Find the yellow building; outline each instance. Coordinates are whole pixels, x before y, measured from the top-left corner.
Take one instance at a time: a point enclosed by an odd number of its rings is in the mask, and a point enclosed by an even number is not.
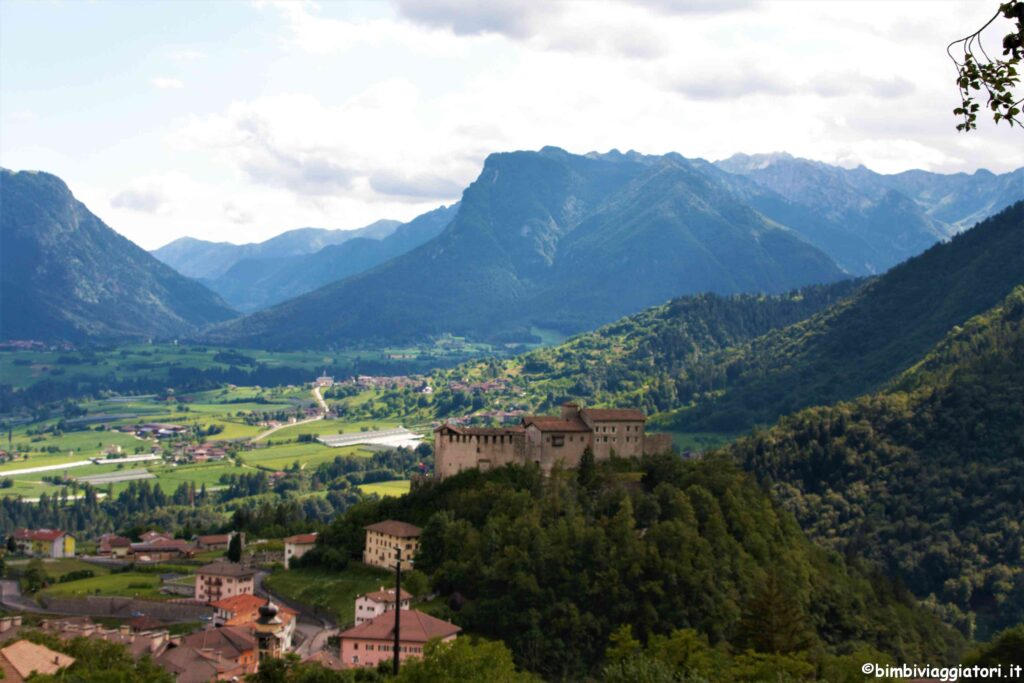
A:
[[[397,547],[402,549],[402,568],[404,572],[413,569],[413,561],[419,545],[420,528],[404,522],[393,520],[387,520],[366,526],[366,538],[363,559],[365,564],[388,569],[394,569]]]
[[[51,529],[16,529],[13,535],[17,553],[37,557],[46,557],[55,559],[75,556],[75,537],[61,530]]]

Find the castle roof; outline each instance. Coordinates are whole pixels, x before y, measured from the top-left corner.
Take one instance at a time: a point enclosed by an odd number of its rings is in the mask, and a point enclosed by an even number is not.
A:
[[[585,423],[580,420],[567,420],[559,417],[547,416],[527,416],[523,418],[523,426],[534,426],[543,432],[589,432],[592,430]]]
[[[646,421],[646,417],[643,411],[635,409],[604,409],[586,408],[579,411],[586,417],[592,420],[599,421]]]
[[[465,427],[445,422],[433,430],[437,432],[447,429],[458,434],[474,436],[499,436],[522,432],[524,428],[520,425],[512,425],[505,427],[494,428],[488,427]]]

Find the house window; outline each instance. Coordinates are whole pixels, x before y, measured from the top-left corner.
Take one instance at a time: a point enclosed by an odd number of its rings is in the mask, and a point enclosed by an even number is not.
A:
[[[563,447],[564,445],[565,437],[561,435],[557,436],[551,437],[551,442],[553,447]]]

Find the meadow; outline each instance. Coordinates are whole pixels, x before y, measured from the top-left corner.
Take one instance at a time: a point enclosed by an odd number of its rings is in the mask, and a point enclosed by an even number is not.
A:
[[[353,563],[343,571],[335,571],[316,568],[307,568],[276,572],[265,580],[265,584],[271,591],[284,597],[329,612],[337,618],[339,624],[343,626],[354,622],[354,601],[357,596],[389,584],[394,579],[390,572],[360,564]]]

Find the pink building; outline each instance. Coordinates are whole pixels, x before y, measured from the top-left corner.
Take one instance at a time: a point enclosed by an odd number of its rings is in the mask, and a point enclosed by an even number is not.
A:
[[[371,620],[339,634],[341,660],[346,668],[372,667],[383,661],[393,661],[395,610],[391,610]],[[430,640],[439,639],[444,642],[454,640],[461,629],[455,625],[415,610],[402,609],[399,627],[400,660],[423,658],[423,646]]]

